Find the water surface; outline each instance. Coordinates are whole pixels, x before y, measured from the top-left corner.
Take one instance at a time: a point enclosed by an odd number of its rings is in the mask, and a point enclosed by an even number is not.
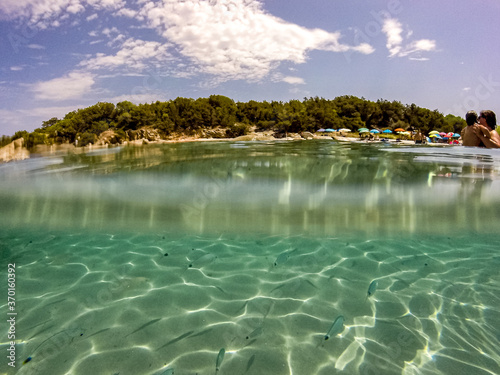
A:
[[[174,368],[175,374],[214,374],[219,349],[226,348],[219,374],[500,374],[500,321],[498,229],[500,222],[498,183],[500,154],[494,151],[456,147],[405,147],[321,141],[301,142],[225,142],[179,144],[97,150],[86,154],[65,154],[0,165],[0,240],[2,265],[17,263],[17,367],[14,372],[2,363],[1,372],[27,374],[160,374]],[[346,319],[340,331],[325,341],[324,336],[340,314]],[[369,285],[375,281],[377,287],[368,295]],[[6,350],[6,332],[1,343]],[[29,355],[33,360],[20,366]],[[3,315],[8,306],[0,304]]]

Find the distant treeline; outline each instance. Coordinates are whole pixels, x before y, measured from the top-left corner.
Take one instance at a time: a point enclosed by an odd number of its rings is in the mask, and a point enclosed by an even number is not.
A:
[[[101,102],[86,108],[73,111],[67,114],[61,120],[55,117],[43,122],[41,127],[30,133],[26,131],[18,131],[11,137],[3,136],[1,141],[3,145],[23,136],[29,149],[37,144],[77,143],[81,146],[95,142],[101,133],[108,130],[114,130],[118,141],[127,140],[131,132],[146,127],[156,129],[161,136],[167,138],[182,135],[200,135],[212,129],[225,129],[225,136],[232,137],[246,134],[253,126],[258,131],[272,130],[278,135],[286,133],[314,132],[321,128],[341,129],[346,128],[355,131],[363,127],[380,130],[402,128],[408,130],[420,130],[426,134],[433,130],[460,133],[466,122],[460,117],[449,115],[445,116],[436,110],[432,111],[415,105],[404,105],[398,101],[379,100],[375,102],[353,96],[343,96],[330,100],[316,97],[300,100],[261,102],[254,101],[244,102],[236,102],[226,96],[213,95],[208,98],[190,99],[181,97],[164,102],[157,101],[153,103],[136,105],[126,100],[117,104]]]

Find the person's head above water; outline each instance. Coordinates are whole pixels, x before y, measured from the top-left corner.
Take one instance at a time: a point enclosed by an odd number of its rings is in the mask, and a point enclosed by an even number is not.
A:
[[[477,123],[478,116],[476,112],[472,110],[466,113],[465,118],[467,125],[472,125],[476,123]]]
[[[496,127],[496,116],[494,112],[490,110],[483,110],[485,111],[481,111],[480,114],[479,119],[481,119],[481,118],[485,120],[485,124],[492,130],[494,130]],[[481,124],[484,124],[482,123],[484,122],[480,121]]]

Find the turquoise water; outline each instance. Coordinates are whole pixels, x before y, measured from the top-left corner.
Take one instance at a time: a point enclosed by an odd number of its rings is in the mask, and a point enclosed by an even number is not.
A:
[[[500,374],[500,314],[499,191],[500,152],[459,147],[427,147],[309,141],[305,142],[214,142],[103,149],[83,154],[63,154],[0,165],[0,259],[4,276],[9,263],[16,263],[16,369],[0,361],[0,373],[39,374],[306,374]],[[7,282],[3,282],[0,313],[7,318]],[[8,352],[7,326],[0,339],[2,352]],[[216,372],[217,355],[222,347],[226,353]],[[344,324],[331,326],[340,315]]]

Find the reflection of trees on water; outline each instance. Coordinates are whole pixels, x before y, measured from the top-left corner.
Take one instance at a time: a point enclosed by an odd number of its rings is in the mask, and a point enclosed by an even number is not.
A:
[[[142,225],[149,227],[182,225],[200,230],[210,228],[216,231],[225,226],[236,231],[240,228],[279,231],[308,230],[330,233],[362,228],[367,231],[389,232],[426,230],[433,231],[479,227],[488,220],[496,222],[499,216],[492,204],[484,203],[491,182],[487,176],[496,173],[484,166],[494,165],[495,160],[473,160],[467,155],[461,159],[470,160],[475,167],[469,167],[460,159],[435,150],[358,144],[339,144],[327,141],[261,143],[201,142],[119,148],[66,156],[63,163],[49,166],[51,177],[42,188],[46,193],[42,194],[34,187],[30,190],[26,184],[5,198],[18,203],[11,205],[18,222],[51,220],[88,225],[95,223],[114,223],[119,226]],[[53,186],[54,177],[59,177],[60,183]]]
[[[323,183],[339,185],[383,183],[391,182],[397,184],[413,183],[426,180],[429,173],[436,170],[436,164],[415,162],[415,154],[388,153],[373,145],[340,145],[329,142],[320,142],[298,143],[242,144],[235,148],[233,143],[204,143],[199,142],[190,144],[153,145],[142,147],[127,147],[110,154],[78,154],[68,155],[65,159],[65,164],[75,164],[84,165],[98,173],[107,173],[148,169],[149,172],[166,173],[188,173],[194,176],[223,176],[250,179],[260,179],[267,178],[274,181],[291,179],[296,181],[314,184]]]
[[[470,229],[476,230],[487,229],[481,228],[482,224],[481,218],[485,216],[489,206],[482,204],[483,199],[488,197],[483,195],[488,191],[494,176],[494,159],[488,156],[476,157],[476,163],[469,162],[462,167],[460,183],[460,188],[457,201],[457,215],[463,217],[470,224]]]

